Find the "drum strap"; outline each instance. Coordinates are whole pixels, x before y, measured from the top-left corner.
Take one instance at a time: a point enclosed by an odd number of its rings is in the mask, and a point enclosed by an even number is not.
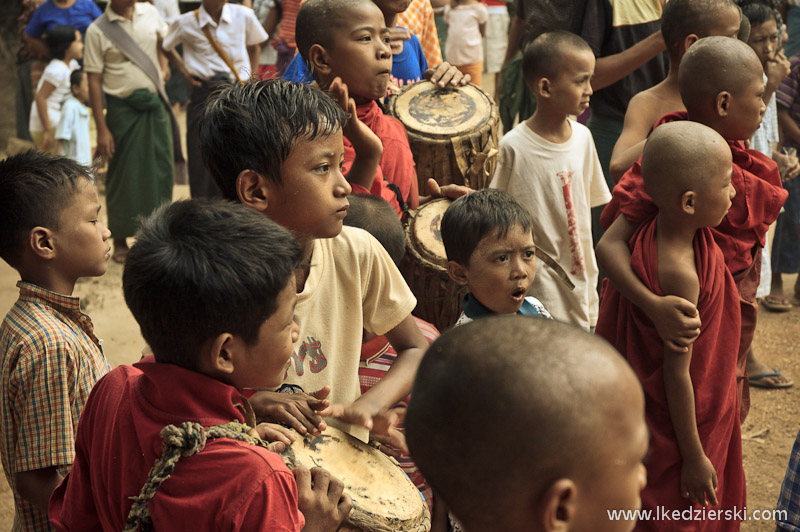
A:
[[[147,503],[152,499],[163,482],[169,478],[181,457],[191,456],[203,450],[208,439],[227,438],[268,448],[268,444],[257,436],[256,430],[235,420],[230,423],[206,428],[198,423],[190,422],[181,423],[180,428],[173,425],[167,425],[160,432],[162,439],[162,456],[155,462],[148,475],[147,479],[138,496],[132,498],[134,502],[130,510],[123,532],[133,532],[137,530],[148,531],[153,530],[153,524]]]
[[[398,204],[401,210],[404,215],[409,212],[409,208],[407,203],[404,200],[402,193],[399,188],[396,184],[391,182],[383,175],[382,177],[386,183],[386,186],[395,193]]]

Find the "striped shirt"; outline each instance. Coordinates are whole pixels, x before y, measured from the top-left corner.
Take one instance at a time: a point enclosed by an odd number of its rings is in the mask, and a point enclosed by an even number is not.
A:
[[[782,484],[776,509],[780,512],[776,517],[776,525],[778,530],[786,532],[800,532],[800,433],[799,431],[791,452],[788,466]]]
[[[412,34],[416,35],[420,43],[428,64],[430,68],[435,68],[443,62],[442,54],[435,22],[433,9],[429,0],[412,0],[408,8],[403,12],[398,15],[396,25],[402,27],[407,28]]]
[[[14,494],[16,514],[13,530],[34,531],[52,530],[45,514],[19,496],[14,481],[14,473],[57,466],[60,474],[66,474],[74,458],[74,440],[79,418],[93,385],[111,369],[100,347],[101,341],[95,336],[90,318],[81,312],[79,298],[55,293],[21,280],[17,285],[20,291],[19,298],[6,316],[0,328],[0,367],[2,399],[0,418],[3,434],[0,440],[0,453],[5,474]]]
[[[800,82],[800,53],[793,55],[790,59],[790,72],[788,76],[782,80],[775,92],[775,98],[778,106],[789,110],[791,118],[796,122],[800,123]],[[800,145],[791,141],[789,135],[784,135],[783,144],[800,149]]]

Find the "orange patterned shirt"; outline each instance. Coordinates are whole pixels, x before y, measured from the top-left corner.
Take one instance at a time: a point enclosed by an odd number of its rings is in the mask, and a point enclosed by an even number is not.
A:
[[[423,51],[430,68],[435,68],[443,62],[442,54],[436,28],[433,9],[429,0],[412,0],[407,10],[399,14],[397,22],[397,26],[405,28],[418,37]]]

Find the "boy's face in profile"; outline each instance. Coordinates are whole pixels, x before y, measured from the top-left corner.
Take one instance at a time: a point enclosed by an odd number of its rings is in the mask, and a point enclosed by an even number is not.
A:
[[[110,257],[111,247],[108,241],[112,234],[99,219],[100,203],[95,187],[88,179],[83,178],[78,181],[78,188],[71,203],[61,212],[58,229],[53,230],[54,245],[57,252],[54,267],[63,277],[73,281],[80,277],[101,276],[107,271],[107,262]]]
[[[260,327],[257,338],[252,346],[247,346],[243,357],[230,378],[230,384],[240,388],[278,388],[284,380],[291,361],[293,345],[298,340],[299,328],[293,319],[297,299],[295,279],[293,275],[278,297],[276,310]]]
[[[83,73],[81,76],[81,81],[80,85],[74,85],[71,87],[73,95],[82,103],[86,103],[89,99],[88,78],[87,74]]]
[[[762,98],[765,91],[765,86],[763,80],[763,69],[755,59],[742,69],[740,85],[736,91],[732,91],[727,112],[728,124],[728,134],[723,136],[730,140],[745,140],[751,138],[760,125],[766,106]]]
[[[510,228],[504,237],[500,238],[497,231],[489,234],[482,239],[472,254],[466,267],[460,265],[469,290],[478,301],[494,313],[501,314],[512,314],[519,310],[534,278],[536,270],[535,248],[532,232],[517,225]]]
[[[361,100],[375,100],[385,97],[391,77],[392,65],[392,57],[389,45],[389,31],[386,27],[384,17],[377,5],[370,3],[365,3],[346,8],[349,12],[343,16],[348,21],[336,29],[332,47],[326,51],[332,76],[339,76],[347,86],[350,94],[359,104]]]
[[[737,38],[741,25],[739,11],[735,6],[731,5],[731,6],[719,13],[713,27],[710,28],[707,35],[702,35],[699,37],[716,36],[721,36],[733,38]]]
[[[580,50],[567,46],[562,53],[562,62],[563,68],[550,84],[551,99],[556,110],[561,113],[578,116],[582,114],[589,106],[590,97],[593,93],[591,82],[595,67],[596,59],[591,50]]]
[[[341,167],[344,153],[342,131],[339,129],[327,136],[319,135],[311,141],[304,138],[298,139],[280,169],[282,184],[268,183],[269,191],[268,205],[266,213],[272,220],[284,226],[301,239],[330,238],[337,236],[342,230],[343,221],[349,206],[347,195],[353,190],[342,174]]]
[[[708,171],[714,174],[708,180],[705,188],[696,193],[697,208],[696,212],[702,216],[703,226],[712,227],[719,225],[731,207],[732,201],[736,194],[735,190],[731,183],[732,163],[725,164],[721,161],[709,165]],[[730,149],[728,155],[728,162],[730,160]]]

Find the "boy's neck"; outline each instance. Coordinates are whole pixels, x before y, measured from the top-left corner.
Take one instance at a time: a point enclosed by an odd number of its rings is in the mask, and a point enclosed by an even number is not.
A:
[[[569,122],[568,115],[548,109],[544,106],[538,106],[533,116],[526,121],[527,126],[537,134],[550,142],[560,144],[568,141],[572,135],[572,127]]]
[[[685,248],[693,246],[694,238],[699,228],[690,222],[691,220],[683,216],[671,216],[663,212],[659,212],[656,222],[656,234],[659,242],[670,246]]]
[[[297,287],[296,291],[298,294],[302,292],[310,273],[310,268],[312,256],[314,239],[303,240],[305,239],[299,239],[299,242],[302,248],[302,252],[300,264],[298,266],[296,276],[296,281]]]
[[[18,269],[22,281],[30,283],[55,293],[70,296],[73,294],[75,284],[78,279],[68,279],[47,265],[24,265]]]

